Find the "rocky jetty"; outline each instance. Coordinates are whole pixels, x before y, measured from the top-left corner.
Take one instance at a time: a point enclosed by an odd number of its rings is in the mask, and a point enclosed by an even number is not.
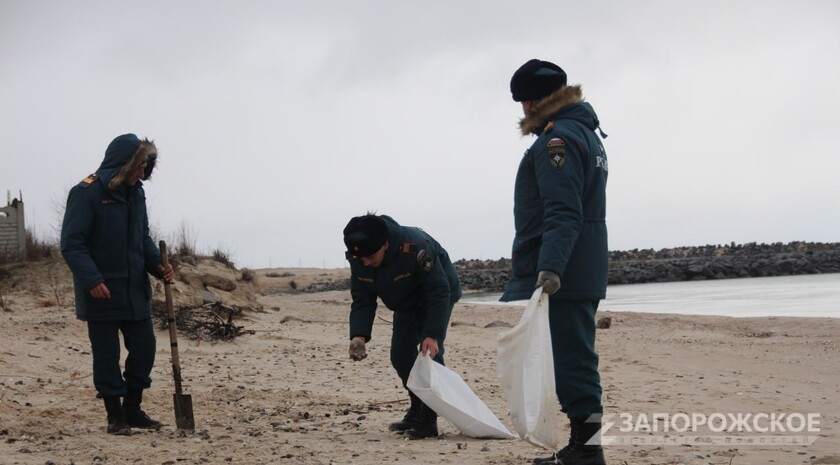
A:
[[[668,248],[659,250],[643,249],[610,252],[609,284],[625,284],[753,277],[780,276],[840,272],[840,243],[791,242],[786,243],[759,244],[755,243]],[[454,264],[458,270],[464,289],[478,289],[492,291],[503,291],[510,277],[510,259],[501,258],[497,260],[460,260]]]
[[[623,284],[751,277],[781,276],[840,272],[840,243],[822,243],[792,242],[787,244],[781,243],[765,244],[749,243],[741,245],[710,245],[698,247],[684,247],[654,251],[650,249],[615,252],[610,253],[609,284]]]
[[[756,244],[758,243],[695,246],[660,249],[638,249],[610,252],[609,284],[625,284],[776,276],[828,273],[840,273],[840,243],[792,242],[788,243]],[[505,257],[494,260],[459,260],[455,263],[464,290],[503,291],[510,279],[511,261]],[[329,282],[316,282],[306,288],[304,292],[315,292],[349,289],[349,279]]]

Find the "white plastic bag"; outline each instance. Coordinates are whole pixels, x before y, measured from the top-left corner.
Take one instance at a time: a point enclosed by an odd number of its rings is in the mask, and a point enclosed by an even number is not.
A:
[[[498,418],[474,393],[457,373],[434,361],[427,355],[420,353],[417,358],[407,381],[407,387],[428,406],[451,423],[464,435],[476,438],[489,438],[508,439],[514,436],[501,422]]]
[[[552,450],[557,449],[560,441],[558,423],[560,419],[560,412],[556,398],[553,360],[548,311],[548,298],[539,287],[533,294],[524,311],[518,324],[509,330],[498,334],[498,374],[501,386],[505,392],[511,411],[512,420],[515,428],[521,438],[535,445]]]

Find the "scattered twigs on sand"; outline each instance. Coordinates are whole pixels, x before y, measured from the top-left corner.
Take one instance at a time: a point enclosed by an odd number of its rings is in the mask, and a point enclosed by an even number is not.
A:
[[[178,332],[183,334],[191,340],[210,341],[230,341],[239,336],[246,334],[254,334],[254,330],[247,330],[235,324],[234,320],[239,317],[246,308],[234,306],[228,306],[218,302],[198,306],[178,305],[175,309],[175,322]],[[153,316],[161,328],[167,328],[165,304],[161,302],[153,302]]]
[[[395,400],[391,400],[369,403],[369,406],[379,406],[406,402],[409,399],[397,399]]]

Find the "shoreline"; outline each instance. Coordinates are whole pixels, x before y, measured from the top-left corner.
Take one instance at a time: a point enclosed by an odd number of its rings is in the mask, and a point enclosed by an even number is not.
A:
[[[0,455],[6,464],[82,463],[347,465],[451,463],[509,465],[524,465],[547,452],[520,440],[483,440],[466,437],[445,420],[439,420],[440,438],[411,442],[387,430],[388,423],[403,416],[407,397],[389,362],[391,312],[381,308],[368,346],[369,358],[353,363],[347,356],[349,293],[345,291],[306,293],[288,289],[289,279],[304,284],[320,278],[342,279],[342,273],[294,271],[283,277],[257,276],[262,287],[284,287],[288,292],[260,295],[263,310],[247,312],[236,322],[254,333],[223,341],[179,340],[184,393],[192,396],[197,430],[189,435],[175,430],[172,406],[173,385],[167,334],[158,329],[157,360],[142,408],[150,415],[168,424],[161,429],[118,438],[105,433],[105,412],[92,387],[87,330],[68,307],[59,308],[45,300],[49,289],[36,287],[37,275],[5,293],[12,310],[0,312]],[[840,460],[840,400],[835,387],[840,384],[840,320],[799,318],[734,318],[603,311],[612,318],[611,328],[597,331],[605,412],[616,415],[701,414],[819,413],[820,429],[813,444],[732,445],[695,443],[685,445],[616,443],[605,448],[608,463],[643,465],[683,465],[784,463],[789,464],[839,464]],[[496,416],[513,432],[507,404],[496,373],[498,322],[515,326],[523,310],[515,306],[457,303],[446,341],[446,366],[457,372]],[[744,439],[757,433],[735,431],[731,436]],[[713,433],[703,428],[696,434],[708,436]],[[557,425],[567,435],[568,424]]]
[[[736,318],[840,318],[840,273],[811,275],[683,282],[629,284],[625,285],[608,285],[606,298],[600,303],[599,312],[637,313],[696,316],[716,316]],[[497,302],[502,293],[487,291],[466,291],[462,297],[462,302],[480,305],[497,305],[524,307],[527,301]]]

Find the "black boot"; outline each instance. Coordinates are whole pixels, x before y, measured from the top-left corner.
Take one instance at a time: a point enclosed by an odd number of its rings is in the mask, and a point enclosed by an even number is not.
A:
[[[438,436],[437,421],[438,414],[432,409],[421,402],[419,414],[415,426],[405,431],[405,435],[411,439],[420,439]]]
[[[601,421],[571,420],[571,430],[569,444],[550,457],[536,458],[532,461],[536,465],[607,465],[600,442],[600,437]],[[597,439],[594,444],[586,445],[593,438]]]
[[[115,435],[130,435],[131,431],[129,426],[126,421],[120,403],[120,397],[103,397],[108,420],[107,433]]]
[[[129,426],[146,429],[159,429],[163,426],[160,422],[149,417],[145,412],[140,409],[140,405],[142,401],[142,389],[128,388],[122,405],[125,419]]]
[[[410,406],[404,417],[401,421],[390,423],[388,429],[391,431],[395,431],[401,433],[413,427],[417,424],[417,420],[422,403],[417,396],[409,391],[410,402]]]

